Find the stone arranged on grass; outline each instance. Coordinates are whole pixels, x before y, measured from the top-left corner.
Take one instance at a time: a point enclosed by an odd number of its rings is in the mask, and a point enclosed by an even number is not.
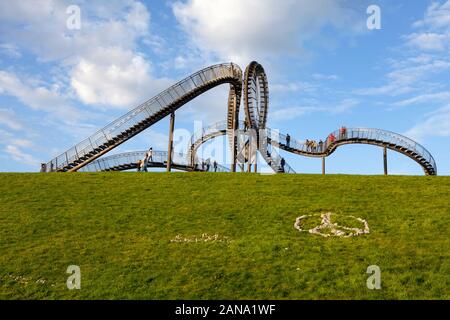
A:
[[[349,215],[344,215],[344,217],[348,219],[352,219],[357,221],[361,224],[362,228],[344,226],[332,221],[331,215],[338,216],[327,211],[327,213],[310,215],[304,215],[297,218],[293,227],[301,232],[308,232],[312,234],[316,234],[325,237],[340,237],[345,238],[357,236],[370,233],[369,225],[367,221],[363,219]],[[305,228],[305,221],[313,217],[318,217],[319,215],[322,219],[320,224],[310,229]]]
[[[206,234],[208,233],[203,233],[200,237],[196,236],[186,236],[178,235],[173,239],[170,240],[170,242],[175,243],[186,243],[211,242],[228,242],[230,241],[228,237],[223,236],[216,234],[212,235]]]

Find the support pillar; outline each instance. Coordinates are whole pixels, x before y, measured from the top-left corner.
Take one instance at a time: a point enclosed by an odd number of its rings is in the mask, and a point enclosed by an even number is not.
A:
[[[254,173],[257,173],[258,171],[257,167],[258,156],[258,152],[260,148],[260,136],[259,129],[254,133],[256,133],[255,135],[256,143],[254,147],[255,148],[254,153]]]
[[[244,163],[245,161],[245,157],[247,154],[247,171],[248,173],[251,172],[252,160],[252,155],[251,140],[249,140],[249,142],[246,153],[244,150]]]
[[[236,168],[237,152],[237,141],[236,130],[237,129],[233,128],[232,139],[232,146],[231,155],[232,159],[231,168],[231,172],[236,172]]]
[[[388,174],[387,159],[387,148],[385,147],[383,147],[383,157],[384,171],[384,175],[387,175]]]
[[[252,165],[253,167],[253,172],[257,173],[257,152],[256,145],[253,145],[253,149],[252,147],[252,143],[249,143],[248,157],[248,161],[247,172],[250,173],[252,172]]]
[[[326,171],[326,166],[325,157],[322,157],[322,174],[325,175]]]
[[[172,163],[173,147],[173,134],[174,130],[175,114],[173,111],[170,116],[169,133],[168,151],[167,166],[167,172],[170,172],[171,170]]]

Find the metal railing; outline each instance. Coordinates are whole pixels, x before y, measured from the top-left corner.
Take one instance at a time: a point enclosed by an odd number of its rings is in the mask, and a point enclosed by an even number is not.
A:
[[[285,160],[285,159],[280,156],[275,147],[274,148],[271,144],[267,144],[267,148],[261,148],[261,153],[263,157],[271,168],[276,172],[280,172],[285,173],[294,174],[296,173],[293,169]]]
[[[81,161],[81,163],[86,160],[80,160],[85,156],[89,158],[98,153],[109,143],[115,140],[127,140],[119,136],[134,127],[137,126],[169,106],[174,102],[185,97],[193,92],[198,88],[202,87],[213,81],[223,78],[229,78],[242,79],[242,72],[238,65],[231,63],[225,63],[208,67],[195,73],[175,84],[109,124],[89,137],[55,158],[46,164],[46,172],[63,170],[77,161]]]
[[[220,121],[199,130],[192,135],[190,141],[191,145],[188,154],[187,161],[193,161],[193,156],[192,152],[195,152],[197,147],[202,143],[208,140],[209,137],[216,137],[220,135],[225,135],[227,132],[227,121]],[[294,173],[296,172],[284,160],[284,164],[282,167],[282,158],[272,145],[260,142],[260,151],[263,157],[272,169],[277,172]],[[239,130],[238,132],[241,136],[245,134],[244,139],[238,139],[238,154],[243,152],[246,144],[245,140],[250,138],[250,134],[252,139],[256,138],[256,133],[249,134],[250,130],[255,130],[251,129],[245,128],[245,121],[239,121]],[[269,132],[265,129],[259,129],[260,141],[264,141],[265,135]]]
[[[206,127],[203,127],[192,134],[190,140],[190,145],[188,149],[187,160],[191,162],[194,161],[193,157],[193,153],[195,154],[196,150],[193,150],[199,146],[197,145],[203,143],[210,139],[211,137],[215,137],[221,135],[225,135],[227,131],[227,121],[220,121]],[[244,130],[244,121],[239,121],[238,125],[239,130]]]
[[[336,130],[329,134],[325,140],[316,142],[307,146],[306,141],[299,142],[291,137],[289,143],[286,138],[288,136],[284,134],[275,134],[271,142],[283,148],[293,149],[297,152],[307,156],[312,155],[324,156],[332,152],[335,148],[341,144],[356,142],[370,144],[384,145],[402,153],[416,154],[418,158],[423,159],[437,174],[437,168],[436,163],[431,153],[420,144],[407,137],[400,134],[385,130],[370,128],[346,128],[345,131]],[[268,136],[271,136],[269,128],[269,132]],[[403,152],[401,149],[405,149]]]
[[[144,159],[147,151],[132,151],[134,152],[129,152],[117,154],[106,157],[100,158],[88,164],[79,170],[81,172],[95,172],[113,170],[127,170],[136,168],[139,161]],[[215,170],[213,163],[206,161],[201,159],[197,166],[192,166],[186,162],[186,154],[173,152],[172,163],[175,166],[185,167],[188,171],[196,170],[214,172],[228,172],[229,169],[221,165],[217,164],[217,168]],[[157,166],[161,167],[167,164],[168,151],[152,151],[152,159],[149,163],[148,167]],[[203,162],[204,166],[201,166]]]
[[[437,167],[434,159],[430,152],[425,147],[409,138],[397,133],[385,130],[370,128],[346,128],[344,132],[340,129],[334,131],[328,135],[326,139],[317,141],[309,140],[314,143],[307,144],[306,141],[299,141],[291,137],[289,143],[287,141],[287,135],[279,133],[277,130],[272,130],[267,128],[259,131],[260,137],[267,134],[267,140],[269,144],[300,155],[321,157],[327,156],[331,153],[340,145],[350,143],[357,143],[378,145],[382,145],[394,150],[413,157],[429,174],[437,174]],[[191,146],[202,141],[202,137],[219,133],[225,134],[227,123],[222,121],[205,128],[193,134],[191,138]],[[281,158],[272,161],[276,166],[280,165]],[[242,132],[244,127],[244,122],[240,122],[239,127]],[[286,172],[294,170],[285,164]],[[268,145],[269,153],[272,149]],[[275,154],[279,157],[278,153],[275,150]]]
[[[262,156],[266,161],[271,168],[276,172],[288,173],[292,174],[296,173],[291,166],[290,167],[284,158],[280,156],[277,150],[277,147],[272,145],[273,144],[268,143],[271,133],[270,129],[263,129],[259,131],[260,141],[260,152]]]

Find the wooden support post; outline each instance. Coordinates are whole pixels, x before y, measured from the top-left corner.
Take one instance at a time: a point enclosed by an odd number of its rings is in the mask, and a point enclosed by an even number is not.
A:
[[[233,138],[233,144],[231,152],[231,172],[236,172],[236,140],[235,141],[236,137],[234,135]]]
[[[248,161],[248,165],[247,172],[250,173],[252,172],[252,164],[253,166],[253,170],[256,174],[257,170],[257,153],[256,146],[253,146],[256,148],[251,148],[251,144],[249,144],[249,150],[248,155],[249,153]]]
[[[249,142],[247,152],[247,172],[251,172],[252,160],[252,155],[251,140],[249,140]],[[244,152],[244,160],[246,154],[244,150]]]
[[[387,149],[385,146],[383,149],[383,155],[384,171],[384,175],[387,175],[388,174],[387,159]]]
[[[175,114],[173,111],[170,116],[169,133],[168,151],[167,166],[167,172],[170,172],[171,170],[172,163],[173,145],[173,134],[174,130]]]
[[[232,146],[231,155],[232,159],[231,168],[231,172],[236,172],[236,168],[237,152],[237,143],[236,130],[237,129],[233,128],[232,139]]]
[[[258,172],[257,165],[258,156],[258,152],[260,148],[260,143],[259,138],[260,140],[260,135],[259,130],[256,130],[256,135],[255,137],[256,141],[254,153],[254,173],[256,173]]]
[[[325,157],[322,157],[322,174],[325,175],[326,171],[325,165],[326,165],[325,161]]]

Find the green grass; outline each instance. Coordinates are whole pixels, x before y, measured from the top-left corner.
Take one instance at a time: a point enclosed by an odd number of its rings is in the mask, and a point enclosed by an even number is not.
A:
[[[309,299],[450,299],[450,177],[426,177],[319,175],[283,175],[180,173],[98,173],[94,174],[0,174],[0,299]],[[352,238],[327,238],[297,231],[293,226],[297,216],[320,213],[335,212],[345,224],[345,214],[367,219],[370,227],[370,234]],[[68,290],[66,268],[73,264],[81,267],[81,290]],[[378,265],[381,269],[381,290],[369,290],[366,286],[368,265]],[[219,235],[219,241],[182,243],[169,241],[178,235],[192,239],[201,238],[202,234]]]

